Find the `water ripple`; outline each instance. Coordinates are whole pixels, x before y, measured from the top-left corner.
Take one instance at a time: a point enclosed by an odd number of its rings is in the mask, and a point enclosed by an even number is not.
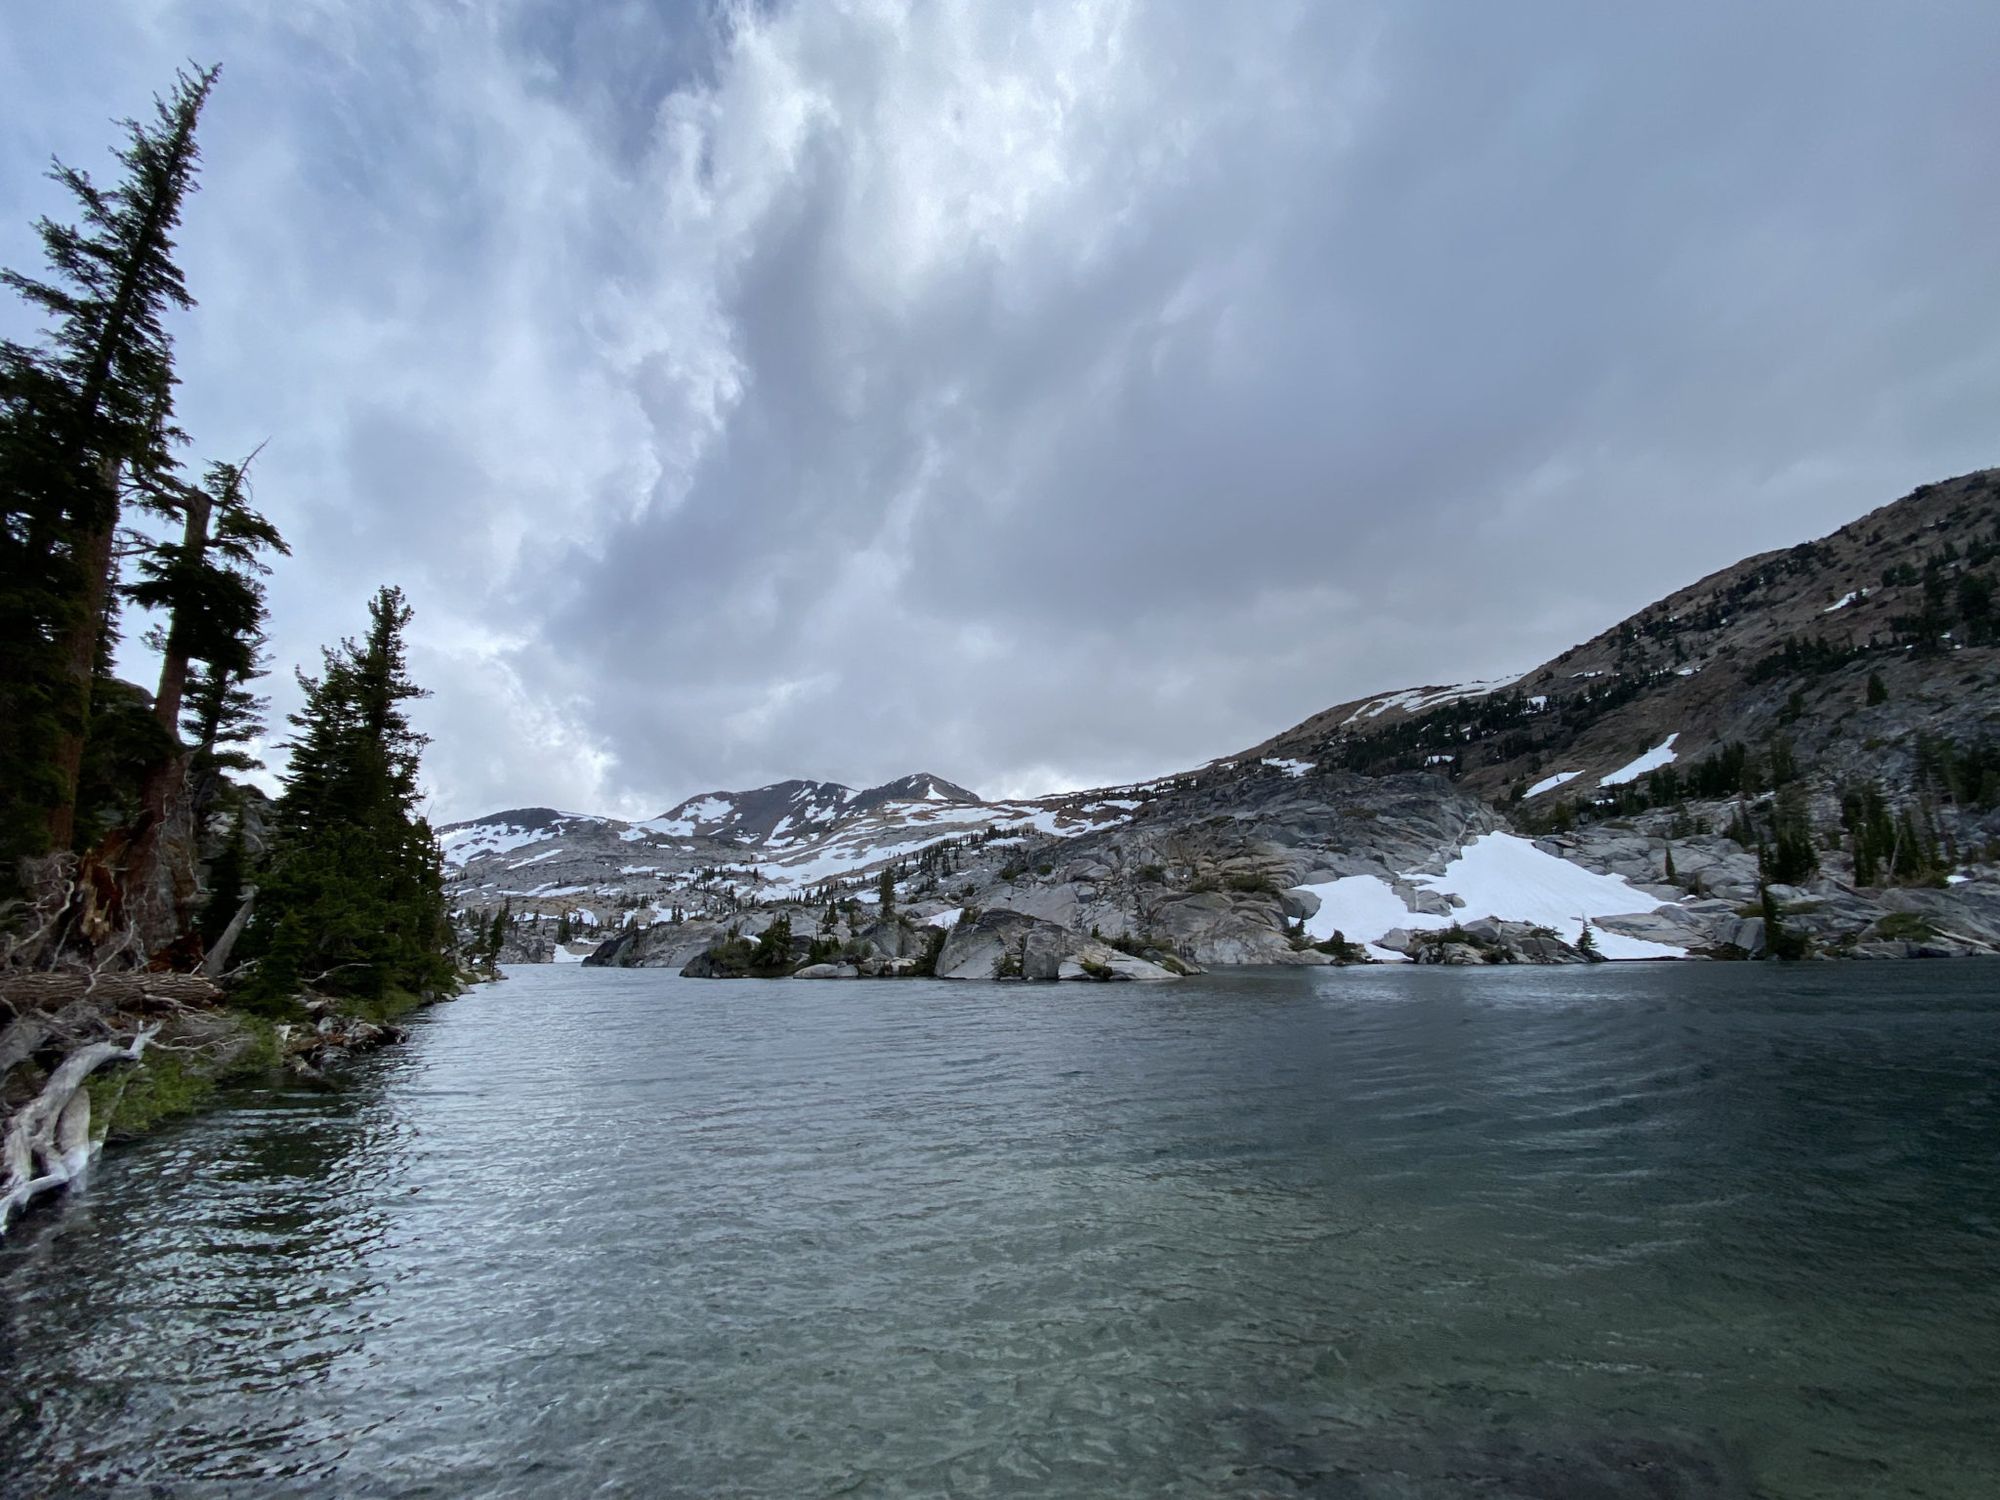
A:
[[[1999,1492],[2000,1310],[2000,1033],[1990,965],[1794,970],[1715,965],[1558,971],[1241,973],[1164,989],[876,984],[766,986],[684,982],[662,974],[531,970],[422,1018],[410,1046],[366,1060],[338,1093],[268,1092],[106,1159],[92,1186],[0,1249],[0,1493],[411,1495],[1225,1495],[1693,1497],[1984,1496]]]

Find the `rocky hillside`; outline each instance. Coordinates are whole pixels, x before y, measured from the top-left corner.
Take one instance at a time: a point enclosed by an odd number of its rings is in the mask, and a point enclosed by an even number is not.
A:
[[[1246,753],[1296,757],[1371,774],[1429,769],[1495,802],[1591,802],[1663,765],[1688,765],[1726,745],[1764,746],[1782,736],[1800,762],[1834,779],[1874,778],[1902,795],[1915,790],[1920,742],[1928,736],[1970,745],[1992,736],[2000,713],[2000,470],[1988,470],[1919,489],[1816,541],[1751,557],[1681,590],[1515,680],[1399,691],[1335,706]]]
[[[1615,958],[1969,954],[2000,950],[2000,474],[1989,471],[1923,488],[1818,541],[1751,558],[1689,586],[1516,680],[1403,690],[1337,706],[1244,753],[1149,783],[1026,802],[991,802],[925,773],[863,791],[803,780],[698,798],[637,824],[527,809],[445,829],[457,901],[470,913],[512,904],[517,958],[547,953],[558,917],[594,963],[686,965],[695,972],[930,973],[954,977],[1161,978],[1207,964],[1371,961],[1546,962]],[[885,869],[895,910],[878,904]]]

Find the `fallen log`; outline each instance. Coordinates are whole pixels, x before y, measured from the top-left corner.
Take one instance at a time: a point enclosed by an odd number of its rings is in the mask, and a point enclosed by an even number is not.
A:
[[[151,1024],[124,1043],[105,1041],[92,1043],[68,1055],[51,1076],[37,1097],[15,1114],[0,1145],[0,1235],[16,1215],[36,1197],[69,1184],[86,1170],[102,1147],[102,1136],[92,1135],[90,1097],[85,1085],[91,1074],[110,1062],[138,1060],[160,1028]]]
[[[14,970],[0,972],[0,1001],[18,1012],[51,1008],[87,997],[113,1008],[143,1009],[150,1003],[175,1003],[187,1005],[212,1005],[221,1001],[222,989],[210,979],[202,975],[146,972],[87,973]]]

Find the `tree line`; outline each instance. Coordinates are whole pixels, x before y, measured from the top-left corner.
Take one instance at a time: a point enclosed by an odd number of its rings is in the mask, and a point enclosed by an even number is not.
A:
[[[265,729],[269,562],[289,550],[277,527],[251,503],[255,454],[211,459],[193,478],[182,456],[193,440],[177,423],[173,323],[197,306],[175,258],[175,239],[201,171],[196,129],[220,78],[213,67],[183,72],[145,120],[124,120],[112,185],[56,160],[50,175],[69,200],[71,217],[37,221],[43,269],[0,272],[0,279],[41,324],[38,338],[0,343],[0,840],[0,878],[8,887],[0,937],[5,969],[198,970],[228,975],[247,1002],[282,1008],[305,985],[339,996],[444,986],[455,974],[436,843],[417,806],[422,737],[410,726],[406,705],[424,695],[407,673],[408,602],[394,586],[374,595],[362,635],[325,650],[317,672],[297,674],[304,703],[290,718],[289,761],[275,806],[238,781]],[[118,679],[112,664],[131,607],[153,612],[160,674],[149,689]]]

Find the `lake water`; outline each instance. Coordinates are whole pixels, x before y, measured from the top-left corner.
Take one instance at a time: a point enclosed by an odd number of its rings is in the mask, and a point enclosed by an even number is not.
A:
[[[340,1092],[269,1091],[103,1159],[90,1186],[0,1247],[0,1491],[11,1494],[975,1496],[1990,1497],[2000,1493],[2000,966],[1957,964],[1247,971],[1164,987],[688,982],[659,972],[529,968],[419,1018],[410,1044],[359,1062]]]

